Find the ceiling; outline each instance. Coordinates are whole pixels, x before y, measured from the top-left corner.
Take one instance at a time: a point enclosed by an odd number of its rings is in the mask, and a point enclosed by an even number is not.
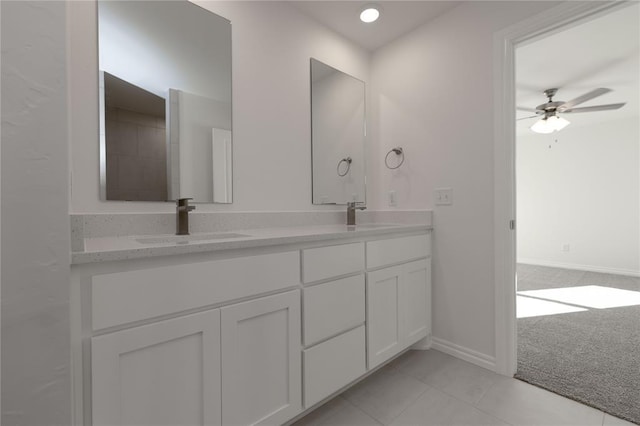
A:
[[[553,101],[568,101],[596,88],[608,88],[614,91],[583,103],[580,107],[622,102],[626,102],[625,106],[618,110],[598,112],[567,114],[563,116],[575,126],[604,122],[640,114],[639,104],[640,90],[640,3],[632,5],[518,48],[516,52],[516,105],[533,108],[547,101],[542,92],[549,88],[560,88]],[[537,119],[519,120],[517,127],[519,131],[526,131]],[[517,111],[517,118],[533,115],[527,112]]]
[[[549,88],[559,88],[553,101],[568,101],[599,87],[610,88],[611,92],[581,104],[587,106],[623,102],[627,104],[619,110],[599,112],[567,114],[566,118],[575,126],[608,121],[626,117],[640,115],[640,3],[631,1],[629,6],[579,25],[555,33],[516,49],[516,105],[532,108],[547,101],[542,92]],[[293,6],[306,15],[368,50],[373,51],[458,6],[462,1],[384,1],[372,2],[381,6],[381,18],[374,23],[366,24],[359,21],[359,12],[372,1],[349,0],[345,1],[303,1],[290,1]],[[526,131],[536,120],[518,120],[518,131]],[[517,118],[527,117],[533,114],[518,111]]]
[[[305,14],[357,44],[371,51],[378,48],[459,5],[461,1],[356,1],[293,1],[289,3]],[[359,15],[364,6],[372,3],[381,6],[381,14],[379,19],[372,23],[364,23],[360,21]]]

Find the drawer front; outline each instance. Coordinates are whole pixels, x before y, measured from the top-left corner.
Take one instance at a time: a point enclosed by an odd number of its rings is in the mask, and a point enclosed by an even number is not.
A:
[[[375,268],[387,265],[429,256],[431,255],[431,234],[423,234],[419,235],[367,242],[367,268]]]
[[[310,287],[304,288],[304,346],[310,346],[322,340],[354,327],[365,322],[365,285],[364,274],[342,279]]]
[[[298,251],[288,252],[161,267],[157,268],[92,276],[92,328],[96,330],[215,304],[295,286],[299,284],[300,259]]]
[[[303,282],[307,283],[360,271],[364,270],[364,243],[355,243],[304,250],[303,251]]]
[[[348,384],[365,373],[365,330],[363,326],[357,328],[304,351],[304,361],[305,409],[310,407]]]

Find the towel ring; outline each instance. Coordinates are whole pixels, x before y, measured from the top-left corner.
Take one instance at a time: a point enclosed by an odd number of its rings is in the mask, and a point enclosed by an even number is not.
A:
[[[338,176],[343,177],[347,175],[350,169],[351,164],[352,162],[352,158],[350,157],[346,157],[339,161],[336,169],[337,171]],[[345,169],[344,173],[340,173],[340,167],[343,162],[347,164],[346,171]]]
[[[386,154],[385,159],[385,163],[386,167],[393,170],[399,168],[404,162],[405,158],[403,150],[403,148],[399,147],[395,147],[397,148],[393,148]],[[389,164],[388,159],[389,161],[389,156],[391,153],[395,153],[396,155],[401,156],[401,159],[399,163],[395,167],[391,167]]]

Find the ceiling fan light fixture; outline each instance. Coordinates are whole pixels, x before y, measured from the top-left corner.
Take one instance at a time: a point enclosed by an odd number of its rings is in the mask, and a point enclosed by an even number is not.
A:
[[[551,125],[552,126],[554,131],[559,131],[561,130],[570,124],[570,122],[564,118],[556,115],[554,115],[547,120]]]
[[[546,118],[542,118],[533,124],[530,128],[533,132],[541,134],[548,134],[553,132],[555,130],[548,123]]]
[[[549,134],[555,131],[559,131],[566,127],[570,122],[563,118],[556,115],[551,116],[542,118],[532,125],[530,129],[534,132],[542,134]]]
[[[380,6],[373,4],[369,4],[364,7],[361,11],[360,16],[360,21],[367,23],[371,23],[375,21],[379,18],[380,14]]]

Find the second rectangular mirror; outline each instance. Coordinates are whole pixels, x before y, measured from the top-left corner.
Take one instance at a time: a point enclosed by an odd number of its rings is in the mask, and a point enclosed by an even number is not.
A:
[[[364,153],[365,131],[365,86],[364,82],[312,58],[310,62],[311,76],[312,166],[312,194],[313,204],[345,204],[349,202],[365,203],[365,157]]]

